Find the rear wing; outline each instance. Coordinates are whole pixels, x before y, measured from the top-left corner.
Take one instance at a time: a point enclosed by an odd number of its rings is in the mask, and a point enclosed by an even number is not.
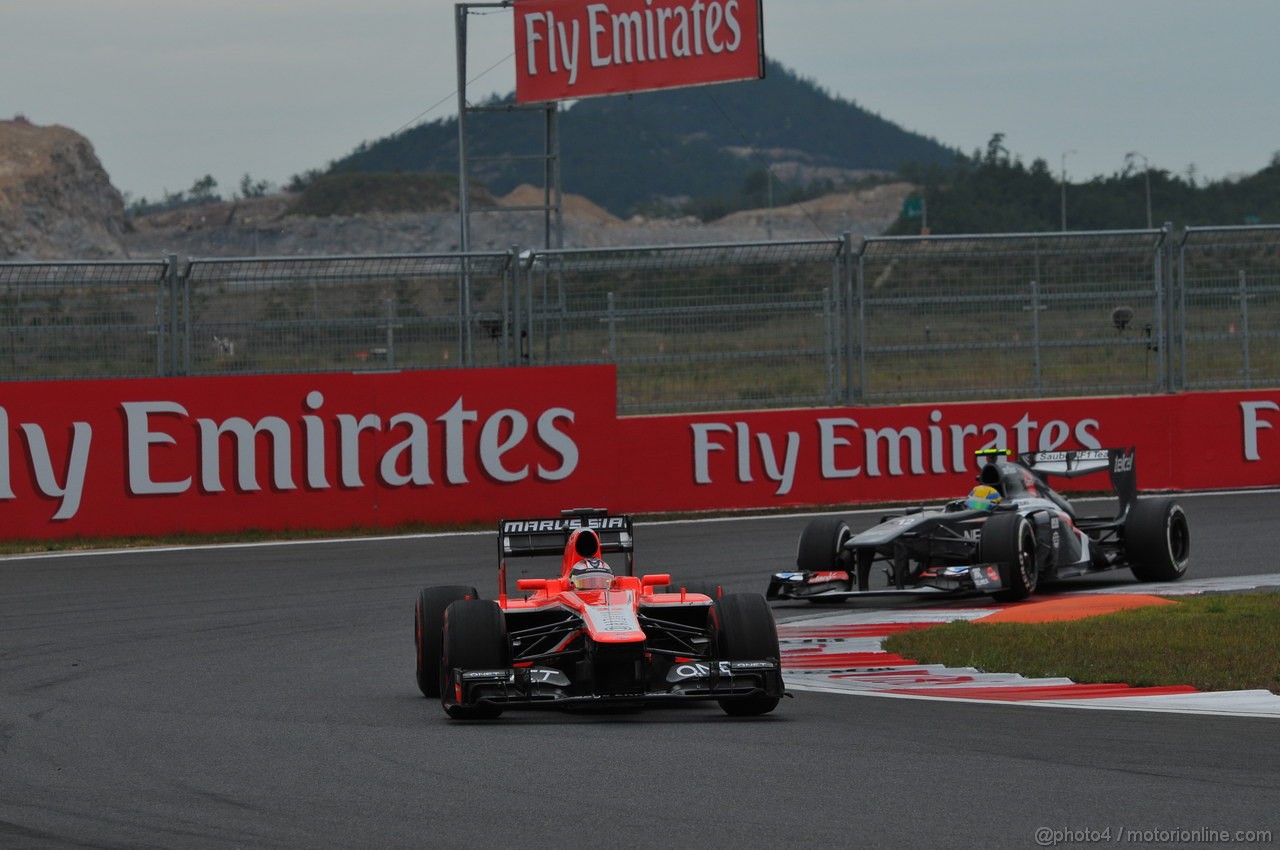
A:
[[[577,508],[563,511],[560,516],[553,518],[505,519],[500,521],[498,534],[500,560],[505,574],[505,559],[513,557],[562,556],[571,533],[576,529],[586,527],[596,531],[604,554],[626,554],[626,575],[634,574],[633,561],[634,541],[632,519],[627,515],[610,515],[605,508]]]
[[[1137,493],[1135,456],[1136,448],[1121,448],[1031,452],[1021,454],[1018,460],[1042,477],[1055,477],[1071,479],[1100,472],[1109,472],[1112,487],[1120,501],[1119,516],[1124,516]]]

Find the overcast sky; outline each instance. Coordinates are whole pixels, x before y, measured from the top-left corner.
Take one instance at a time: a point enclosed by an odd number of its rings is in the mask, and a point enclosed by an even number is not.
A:
[[[1257,172],[1280,150],[1280,0],[764,0],[766,54],[797,73],[899,125],[970,152],[1001,131],[1010,152],[1028,162],[1042,157],[1057,174],[1063,163],[1072,182],[1121,171],[1129,151],[1142,153],[1153,167],[1210,180]],[[117,188],[137,198],[184,190],[209,173],[225,196],[237,190],[243,174],[278,184],[407,126],[456,113],[455,3],[440,0],[0,0],[0,119],[22,114],[37,124],[62,124],[88,137]],[[470,17],[469,55],[472,99],[515,89],[511,11],[501,9]]]

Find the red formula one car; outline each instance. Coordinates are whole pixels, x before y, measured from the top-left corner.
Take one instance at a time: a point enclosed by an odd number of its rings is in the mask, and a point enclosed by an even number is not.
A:
[[[761,594],[694,593],[691,584],[672,587],[670,574],[634,575],[632,518],[597,509],[575,509],[552,519],[503,520],[499,527],[499,593],[496,601],[481,599],[473,586],[441,586],[422,589],[414,612],[418,684],[425,697],[439,697],[450,718],[490,719],[513,707],[584,707],[715,699],[727,715],[761,715],[775,708],[784,692],[776,627],[770,607]],[[507,558],[553,555],[561,561],[552,577],[517,579],[517,595],[507,594]],[[626,569],[615,576],[605,557],[618,554]]]

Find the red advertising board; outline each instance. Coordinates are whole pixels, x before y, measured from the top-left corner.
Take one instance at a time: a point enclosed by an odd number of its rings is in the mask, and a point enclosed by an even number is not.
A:
[[[632,513],[813,506],[944,499],[963,495],[974,483],[977,449],[996,445],[1016,451],[1135,446],[1140,489],[1187,490],[1280,485],[1280,389],[1150,396],[711,413],[616,418],[613,367],[543,368],[21,383],[0,383],[0,538],[37,539],[250,530],[392,528],[408,523],[492,522],[504,517],[552,516],[565,507],[596,506]],[[1107,481],[1082,478],[1063,489],[1105,489]]]
[[[558,100],[760,78],[764,76],[762,0],[516,0],[514,8],[517,101],[522,103]]]
[[[978,448],[1003,447],[1015,452],[1081,448],[1136,447],[1138,486],[1143,489],[1182,490],[1280,485],[1280,390],[1196,394],[767,411],[620,419],[618,441],[633,453],[632,466],[649,473],[635,477],[628,492],[635,510],[713,510],[947,499],[964,495],[975,484]],[[1060,483],[1065,491],[1107,489],[1105,476]]]
[[[607,480],[585,471],[609,469],[614,455],[614,370],[605,366],[567,369],[486,370],[22,383],[0,384],[0,534],[9,538],[54,538],[254,529],[392,527],[411,522],[447,523],[512,514],[556,512],[563,506],[602,502],[610,493]]]

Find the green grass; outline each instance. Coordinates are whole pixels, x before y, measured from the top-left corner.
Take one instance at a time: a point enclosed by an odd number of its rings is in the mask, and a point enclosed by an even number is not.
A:
[[[1135,686],[1190,685],[1205,691],[1261,689],[1280,692],[1280,592],[1182,597],[1176,605],[1146,607],[1073,621],[1030,624],[958,622],[892,636],[884,643],[885,650],[919,662],[976,668],[983,671],[1019,673],[1029,677],[1067,677],[1078,683],[1124,683]]]

